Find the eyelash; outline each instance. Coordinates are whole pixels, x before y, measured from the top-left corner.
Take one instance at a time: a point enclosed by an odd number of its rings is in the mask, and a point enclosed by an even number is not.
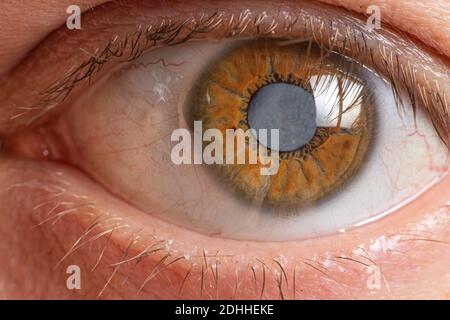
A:
[[[28,197],[30,191],[52,196],[44,201],[38,197],[30,204],[38,227],[48,234],[52,234],[59,225],[58,221],[69,218],[74,215],[93,216],[86,224],[86,228],[78,233],[70,246],[54,267],[59,266],[77,252],[81,255],[95,256],[94,248],[98,248],[98,255],[93,266],[89,266],[91,274],[102,268],[110,274],[97,294],[97,298],[108,298],[108,289],[116,279],[122,290],[127,284],[135,290],[136,297],[142,294],[147,284],[150,288],[151,281],[180,263],[185,263],[183,269],[178,275],[179,281],[173,284],[177,287],[175,297],[184,297],[184,289],[189,281],[196,283],[198,289],[189,298],[234,298],[243,292],[248,294],[252,289],[254,298],[264,299],[268,285],[275,283],[278,289],[280,299],[302,298],[307,291],[307,298],[314,298],[315,290],[319,287],[309,288],[310,292],[303,286],[299,279],[304,274],[310,272],[318,275],[317,286],[323,278],[325,283],[334,282],[339,290],[344,290],[351,285],[353,277],[368,269],[382,270],[375,257],[363,247],[359,247],[349,256],[336,250],[312,258],[295,256],[295,267],[287,270],[282,256],[269,258],[264,258],[256,255],[235,265],[236,273],[233,296],[217,296],[218,285],[223,287],[220,264],[236,256],[220,252],[198,252],[190,257],[171,249],[176,244],[171,240],[155,237],[151,244],[140,238],[141,229],[136,230],[108,212],[100,211],[84,194],[74,193],[65,188],[72,183],[60,173],[44,169],[40,177],[15,184],[9,187],[9,191],[17,191],[18,197]],[[438,245],[448,243],[422,230],[413,229],[396,234],[389,234],[382,238],[388,246],[391,240],[400,244],[429,242]],[[140,271],[137,265],[144,264],[148,260],[152,267],[144,269],[146,273],[145,281],[137,283],[137,289],[127,280]],[[119,228],[130,232],[124,247],[116,248],[113,240]],[[337,272],[347,275],[346,279],[333,279]],[[240,286],[246,280],[251,281],[253,288]],[[400,251],[395,251],[399,260],[407,258]],[[448,204],[439,209],[447,213],[450,207]],[[329,298],[338,297],[335,292],[330,292]],[[327,286],[320,286],[320,291],[327,290]],[[387,284],[387,280],[382,272],[381,277]]]
[[[280,29],[280,25],[274,18],[269,23],[265,14],[260,14],[251,20],[249,12],[242,11],[237,18],[233,13],[227,19],[223,13],[217,11],[208,16],[202,15],[199,19],[189,18],[181,21],[163,20],[158,26],[150,25],[146,28],[139,27],[136,32],[125,35],[121,41],[118,35],[108,43],[103,50],[97,50],[87,59],[77,67],[68,72],[66,76],[52,85],[41,93],[42,98],[36,105],[28,109],[44,109],[37,117],[52,109],[64,101],[78,83],[87,79],[91,84],[92,76],[100,71],[107,62],[130,62],[138,58],[149,49],[162,45],[171,46],[186,42],[202,34],[210,34],[224,27],[224,38],[235,37],[243,34],[248,31],[258,37],[275,37],[275,29]],[[399,53],[389,52],[383,44],[379,43],[376,51],[368,45],[368,35],[362,30],[346,28],[342,35],[338,25],[332,21],[326,27],[324,21],[320,21],[318,29],[311,18],[303,24],[303,36],[316,43],[322,50],[335,51],[356,60],[364,60],[366,66],[389,82],[397,102],[397,108],[401,109],[405,102],[401,94],[405,92],[415,115],[417,107],[420,103],[428,112],[434,126],[442,141],[449,147],[448,134],[450,127],[448,119],[449,107],[446,97],[442,92],[437,82],[433,84],[429,82],[424,73],[425,86],[417,82],[417,71],[409,62],[406,66],[400,62]],[[283,29],[289,33],[300,22],[298,17],[285,17]],[[322,40],[324,28],[330,36],[327,41]],[[375,54],[381,57],[379,64],[375,59]]]

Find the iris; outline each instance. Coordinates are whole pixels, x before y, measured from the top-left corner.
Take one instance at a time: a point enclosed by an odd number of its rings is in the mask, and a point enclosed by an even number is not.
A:
[[[277,207],[299,207],[317,200],[335,191],[355,174],[362,162],[371,142],[375,112],[371,98],[371,90],[361,75],[354,71],[354,61],[347,57],[320,47],[311,41],[289,44],[273,39],[259,39],[250,41],[244,41],[212,64],[194,87],[191,101],[192,117],[195,121],[202,121],[203,130],[218,129],[225,135],[228,129],[279,130],[278,146],[272,149],[273,141],[264,141],[255,135],[260,145],[264,145],[268,153],[276,151],[280,159],[277,173],[270,176],[260,175],[260,169],[265,163],[225,164],[216,166],[223,182],[231,186],[232,190],[257,205],[266,204]],[[237,153],[251,158],[255,149],[249,138],[246,149]],[[227,157],[225,149],[222,156]]]

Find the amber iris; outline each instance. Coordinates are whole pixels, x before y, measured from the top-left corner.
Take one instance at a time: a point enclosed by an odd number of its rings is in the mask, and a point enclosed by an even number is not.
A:
[[[279,150],[279,168],[276,174],[268,176],[261,175],[259,170],[262,164],[230,164],[216,165],[223,177],[229,180],[232,187],[250,201],[259,204],[267,204],[278,207],[297,207],[318,199],[334,191],[355,174],[368,150],[372,135],[373,123],[373,110],[368,89],[358,77],[347,70],[350,65],[342,63],[342,57],[319,48],[310,42],[291,44],[275,40],[257,40],[245,42],[229,51],[225,56],[213,63],[197,84],[192,101],[194,119],[203,123],[203,130],[214,128],[221,130],[225,134],[226,129],[249,129],[259,116],[251,114],[264,109],[264,121],[258,121],[266,126],[280,126],[280,146],[290,145]],[[296,87],[315,98],[313,102],[305,98],[304,107],[295,112],[310,112],[310,115],[300,114],[298,128],[285,116],[278,114],[284,110],[270,101],[275,101],[268,89],[260,103],[254,103],[262,88],[268,88],[272,84],[282,84]],[[328,91],[335,102],[331,110],[319,101],[318,96]],[[286,138],[296,142],[292,144],[283,142],[283,131]],[[272,107],[274,121],[267,121],[270,117]],[[316,109],[312,113],[311,106]],[[299,136],[295,139],[295,131]],[[297,99],[304,99],[299,95]]]

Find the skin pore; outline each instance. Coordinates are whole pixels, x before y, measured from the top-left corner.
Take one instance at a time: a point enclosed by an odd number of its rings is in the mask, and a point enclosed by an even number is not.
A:
[[[194,298],[285,298],[289,299],[328,298],[450,298],[450,253],[448,249],[450,237],[450,180],[447,176],[415,199],[384,219],[347,232],[309,240],[285,242],[259,242],[226,240],[198,234],[161,221],[138,210],[114,196],[74,167],[61,163],[0,154],[0,255],[0,298],[59,298],[147,298],[151,299]],[[0,73],[3,84],[14,73],[14,69],[30,57],[30,52],[54,30],[63,25],[67,16],[66,9],[71,1],[29,1],[18,4],[7,0],[0,3],[0,43]],[[446,1],[429,1],[424,11],[420,1],[324,1],[363,13],[369,4],[380,5],[383,22],[409,33],[435,51],[447,57],[450,49],[450,3]],[[67,267],[74,264],[80,266],[82,273],[82,290],[67,290]],[[38,154],[46,140],[35,133],[22,154],[33,155]],[[4,135],[25,129],[23,123],[14,124],[6,123],[5,116],[1,116],[0,132]],[[367,285],[368,277],[376,270],[380,271],[381,287],[375,289]],[[84,11],[104,1],[78,1]],[[54,73],[42,74],[42,82],[55,80]],[[0,103],[4,115],[10,113],[11,105]],[[52,55],[67,54],[64,48],[58,48]],[[41,224],[54,212],[60,216]],[[105,9],[99,13],[100,19],[110,13]],[[0,96],[9,96],[9,92],[0,91]],[[150,14],[152,9],[149,5],[146,12]],[[72,54],[73,60],[80,53]],[[98,22],[85,22],[94,25]]]

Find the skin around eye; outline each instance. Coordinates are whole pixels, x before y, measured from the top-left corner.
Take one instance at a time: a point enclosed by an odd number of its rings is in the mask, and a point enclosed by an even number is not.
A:
[[[8,212],[1,217],[4,230],[15,230],[15,235],[0,244],[1,252],[7,252],[10,259],[0,265],[3,274],[8,275],[4,295],[10,297],[54,297],[153,298],[213,298],[217,297],[228,298],[304,298],[405,297],[448,298],[448,282],[446,276],[449,258],[442,244],[449,239],[448,226],[448,177],[442,180],[387,219],[343,234],[309,241],[261,244],[256,242],[215,239],[187,231],[148,216],[118,200],[77,170],[61,164],[1,156],[1,182],[9,187],[1,195],[1,203],[8,203]],[[65,267],[76,263],[84,270],[94,270],[84,273],[83,291],[75,293],[65,287]],[[22,145],[22,154],[35,155],[52,150],[50,140],[26,139],[35,143],[33,147]],[[40,276],[21,284],[22,290],[17,290],[17,278],[36,273]],[[381,280],[375,287],[366,283],[373,271]],[[30,232],[30,228],[45,221],[35,232]],[[279,275],[285,274],[288,280],[281,283]]]

